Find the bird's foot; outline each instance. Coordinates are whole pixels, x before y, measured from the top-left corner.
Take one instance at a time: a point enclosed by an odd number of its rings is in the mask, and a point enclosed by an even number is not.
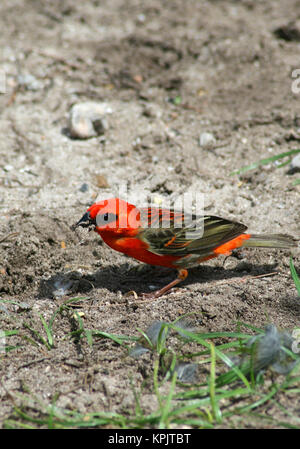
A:
[[[162,288],[152,293],[144,293],[141,295],[141,299],[146,300],[153,300],[158,298],[164,295],[168,292],[179,283],[184,280],[185,280],[189,272],[185,269],[180,269],[178,273],[178,277],[173,281],[168,284]],[[132,294],[134,295],[135,299],[138,299],[138,296],[136,292],[132,290],[126,294],[126,296]]]

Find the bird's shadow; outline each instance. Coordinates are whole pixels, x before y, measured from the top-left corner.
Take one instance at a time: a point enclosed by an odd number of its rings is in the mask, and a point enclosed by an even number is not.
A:
[[[38,298],[55,297],[57,298],[72,294],[85,294],[94,289],[103,288],[115,293],[120,292],[123,294],[133,290],[138,294],[152,292],[154,288],[157,289],[161,288],[176,278],[177,274],[175,270],[147,265],[129,266],[127,262],[117,266],[112,265],[104,267],[91,274],[83,275],[79,271],[67,272],[59,272],[47,279],[40,282],[38,292]],[[235,278],[239,279],[247,275],[259,275],[271,273],[276,271],[277,264],[269,264],[257,265],[247,264],[247,268],[243,269],[227,269],[221,266],[200,266],[189,270],[189,275],[187,279],[179,285],[184,286],[200,283],[211,282],[219,280],[227,280]]]

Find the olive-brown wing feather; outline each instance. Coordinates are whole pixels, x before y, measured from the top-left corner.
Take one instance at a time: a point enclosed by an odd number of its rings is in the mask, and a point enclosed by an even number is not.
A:
[[[215,216],[206,216],[184,215],[180,212],[172,211],[156,208],[151,208],[151,216],[154,220],[150,220],[149,208],[141,209],[141,220],[143,228],[138,236],[149,245],[149,251],[162,255],[164,254],[178,256],[185,256],[189,254],[196,254],[200,257],[205,257],[211,254],[215,248],[233,239],[244,232],[247,228],[245,225]]]

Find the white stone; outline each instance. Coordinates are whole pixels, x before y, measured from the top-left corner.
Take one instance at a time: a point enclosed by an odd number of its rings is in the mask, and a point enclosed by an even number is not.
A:
[[[200,135],[199,142],[200,146],[203,147],[212,147],[216,142],[216,140],[213,134],[212,133],[204,132]]]
[[[293,172],[300,171],[300,153],[295,156],[294,157],[291,162],[290,167]]]
[[[71,136],[82,139],[86,139],[100,135],[104,133],[108,126],[107,124],[106,115],[112,113],[112,109],[105,103],[88,102],[84,102],[73,105],[70,111],[69,124],[69,128]]]

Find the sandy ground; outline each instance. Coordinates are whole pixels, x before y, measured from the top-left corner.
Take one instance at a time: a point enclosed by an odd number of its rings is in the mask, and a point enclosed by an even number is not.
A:
[[[300,304],[289,270],[289,250],[244,250],[241,254],[215,260],[191,270],[189,278],[177,289],[155,301],[137,301],[125,294],[133,289],[138,293],[151,291],[151,286],[161,287],[175,277],[171,270],[143,265],[111,250],[103,244],[97,235],[80,230],[74,232],[71,227],[95,200],[109,198],[127,185],[132,199],[138,202],[144,192],[158,198],[176,198],[188,190],[203,193],[205,213],[242,221],[253,232],[283,232],[299,237],[300,186],[291,186],[299,174],[287,175],[287,169],[267,165],[242,176],[228,176],[232,171],[260,159],[300,147],[300,95],[292,92],[292,71],[299,66],[299,34],[274,32],[300,16],[299,2],[295,1],[204,1],[120,0],[81,2],[3,0],[0,5],[0,71],[5,74],[5,88],[0,95],[0,254],[0,298],[18,303],[3,302],[0,311],[0,329],[18,329],[25,335],[24,321],[43,333],[40,313],[47,321],[63,300],[77,296],[87,297],[80,309],[85,327],[115,334],[138,335],[137,328],[145,329],[155,320],[171,321],[188,312],[199,312],[198,324],[202,332],[235,329],[238,320],[261,328],[270,321],[283,330],[299,326]],[[1,384],[0,422],[12,415],[13,405],[8,391],[14,394],[26,389],[47,403],[59,392],[57,405],[82,411],[104,410],[125,413],[135,409],[130,376],[138,387],[149,374],[149,358],[134,364],[130,358],[124,358],[124,350],[108,340],[96,340],[91,348],[86,341],[76,344],[63,337],[74,329],[74,319],[66,313],[54,321],[54,347],[50,350],[28,343],[0,358]],[[88,101],[100,103],[106,108],[104,133],[86,140],[72,139],[69,132],[69,113],[72,105]],[[198,141],[204,132],[214,135],[211,145],[201,146]],[[148,412],[156,406],[154,395],[149,393],[143,405]],[[294,264],[300,270],[299,250],[294,250]],[[291,412],[297,405],[290,403]]]

